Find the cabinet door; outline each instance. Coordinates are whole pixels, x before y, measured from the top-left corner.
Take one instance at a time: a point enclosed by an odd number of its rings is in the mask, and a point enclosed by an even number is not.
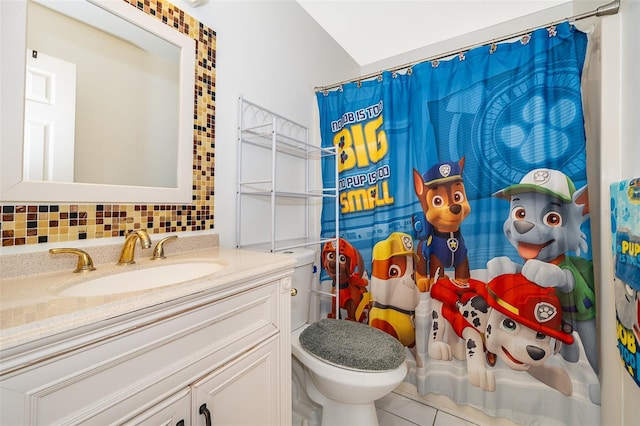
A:
[[[190,388],[186,388],[141,413],[123,424],[127,426],[141,425],[166,426],[187,426],[191,424],[190,418],[191,412],[191,392]]]
[[[280,400],[281,383],[278,378],[279,373],[278,358],[278,342],[276,338],[268,341],[232,360],[193,385],[193,401],[192,424],[200,426],[217,425],[251,426],[260,425],[280,425],[278,404]]]

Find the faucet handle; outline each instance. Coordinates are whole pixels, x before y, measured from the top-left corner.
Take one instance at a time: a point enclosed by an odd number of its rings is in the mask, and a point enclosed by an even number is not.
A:
[[[82,272],[91,271],[96,269],[93,265],[93,261],[89,254],[82,250],[74,248],[53,248],[48,250],[50,254],[74,254],[78,256],[78,260],[76,268],[73,272],[75,273]]]
[[[153,250],[151,260],[163,259],[167,257],[165,255],[164,252],[164,243],[167,242],[176,240],[178,237],[177,235],[173,235],[164,238],[159,241],[158,241]]]

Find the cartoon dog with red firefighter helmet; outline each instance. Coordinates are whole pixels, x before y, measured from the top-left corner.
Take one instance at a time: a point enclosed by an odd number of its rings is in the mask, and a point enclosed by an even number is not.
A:
[[[422,175],[414,169],[414,190],[419,200],[426,220],[425,241],[420,243],[421,262],[418,268],[420,272],[427,269],[423,262],[428,262],[429,284],[435,282],[437,275],[444,276],[444,268],[455,268],[455,278],[460,281],[469,280],[470,274],[466,245],[460,231],[460,226],[462,222],[469,214],[471,210],[466,194],[462,174],[464,166],[464,156],[457,162],[444,162],[436,164]],[[424,287],[420,278],[418,285]]]
[[[545,364],[548,358],[558,353],[563,343],[572,344],[574,340],[568,324],[563,322],[560,302],[553,288],[542,287],[530,281],[521,274],[504,274],[496,277],[487,284],[485,297],[479,295],[459,304],[459,311],[472,327],[466,330],[475,330],[476,334],[467,333],[466,354],[468,373],[470,383],[489,391],[494,391],[496,386],[494,373],[486,367],[484,355],[492,367],[495,363],[497,357],[513,370],[526,372],[538,380],[568,396],[572,395],[572,384],[569,374],[563,369]]]
[[[415,309],[420,300],[420,293],[415,282],[415,263],[418,258],[413,249],[413,240],[410,235],[398,232],[393,232],[385,239],[375,244],[372,253],[372,274],[370,280],[370,295],[373,303],[369,313],[369,325],[384,331],[397,339],[413,353],[418,368],[422,366],[422,361],[417,354],[415,347],[415,327],[414,323]]]
[[[337,282],[339,289],[339,308],[346,310],[347,314],[346,319],[360,322],[367,319],[361,316],[356,319],[356,311],[368,284],[367,279],[362,277],[364,274],[364,261],[359,251],[345,240],[339,237],[338,242],[338,256],[336,259],[336,248],[332,241],[327,242],[324,246],[321,255],[321,260],[322,266],[333,281],[332,288],[332,294],[336,291],[335,287]],[[332,312],[328,314],[328,318],[337,318],[336,313],[336,304],[332,302]]]

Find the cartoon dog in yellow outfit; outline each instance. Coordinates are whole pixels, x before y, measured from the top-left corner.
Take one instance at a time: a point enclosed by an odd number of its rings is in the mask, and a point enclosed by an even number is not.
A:
[[[370,280],[370,292],[373,303],[369,315],[369,325],[384,331],[397,339],[411,350],[419,367],[423,365],[415,349],[415,332],[414,319],[415,309],[420,300],[420,292],[415,283],[415,267],[417,256],[413,250],[413,241],[411,236],[404,233],[394,232],[385,240],[379,242],[374,246],[372,254],[372,274]]]

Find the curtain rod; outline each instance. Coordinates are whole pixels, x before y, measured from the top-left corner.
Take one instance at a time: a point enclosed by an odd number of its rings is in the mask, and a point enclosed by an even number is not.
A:
[[[314,88],[315,92],[323,92],[332,89],[338,88],[345,84],[362,81],[379,76],[385,71],[395,72],[400,70],[407,69],[419,63],[438,60],[459,54],[478,47],[501,42],[528,34],[536,29],[556,25],[567,20],[573,21],[573,22],[588,18],[595,16],[598,17],[617,14],[620,6],[620,0],[615,0],[593,10],[542,26],[522,31],[498,38],[489,40],[484,42],[468,46],[411,62],[392,68],[371,73],[354,78],[329,85],[316,87]]]

